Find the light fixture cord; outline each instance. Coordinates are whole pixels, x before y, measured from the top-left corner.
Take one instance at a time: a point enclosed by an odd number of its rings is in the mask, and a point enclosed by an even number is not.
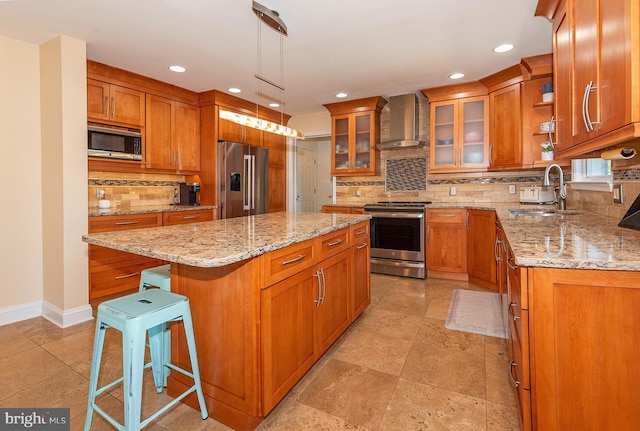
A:
[[[282,88],[280,91],[280,105],[281,123],[284,127],[283,113],[284,106],[284,95],[283,64],[283,34],[280,30],[280,84]]]
[[[261,14],[257,16],[257,71],[258,75],[262,76],[261,63],[261,55],[262,51],[261,46],[262,46],[261,35]],[[256,102],[256,119],[259,119],[259,96],[261,88],[261,83],[260,79],[257,79]]]

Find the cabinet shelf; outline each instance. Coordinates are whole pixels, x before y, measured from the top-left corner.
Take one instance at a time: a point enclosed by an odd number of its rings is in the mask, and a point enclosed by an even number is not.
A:
[[[550,134],[555,134],[555,131],[550,131],[552,132],[533,132],[533,135],[536,136],[546,136]]]
[[[484,123],[484,119],[482,118],[478,119],[474,119],[466,120],[462,123],[466,124],[479,123]]]
[[[542,107],[553,106],[554,104],[553,100],[552,102],[538,102],[533,104],[534,109],[535,108]]]
[[[449,126],[453,126],[454,124],[454,122],[443,122],[439,123],[437,123],[436,122],[435,127]]]

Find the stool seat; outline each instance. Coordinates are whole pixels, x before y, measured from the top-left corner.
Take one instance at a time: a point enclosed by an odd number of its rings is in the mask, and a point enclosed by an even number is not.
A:
[[[101,303],[98,308],[89,391],[87,414],[84,431],[90,430],[93,412],[97,412],[120,431],[138,431],[189,394],[195,391],[198,399],[202,418],[206,419],[208,415],[201,386],[193,328],[188,298],[184,296],[158,289],[151,289]],[[141,410],[143,369],[151,367],[157,392],[162,392],[165,366],[193,378],[194,384],[180,395],[143,421],[140,420]],[[113,328],[122,332],[123,348],[123,376],[101,388],[97,387],[100,366],[106,328]],[[165,357],[165,325],[169,322],[183,320],[183,322],[191,363],[192,373],[170,363]],[[97,405],[95,401],[97,396],[120,382],[124,382],[124,425],[120,424]],[[148,333],[151,358],[150,363],[144,364],[144,352]]]
[[[144,269],[141,274],[139,289],[140,291],[144,290],[148,286],[155,286],[161,288],[162,290],[169,291],[171,290],[170,285],[170,264]]]

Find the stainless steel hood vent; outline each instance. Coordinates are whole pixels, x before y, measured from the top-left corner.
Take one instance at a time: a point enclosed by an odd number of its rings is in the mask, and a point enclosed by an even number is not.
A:
[[[375,146],[379,150],[386,150],[406,148],[416,148],[423,147],[427,143],[418,139],[418,103],[417,94],[409,94],[390,97],[389,103],[390,115],[390,139]]]

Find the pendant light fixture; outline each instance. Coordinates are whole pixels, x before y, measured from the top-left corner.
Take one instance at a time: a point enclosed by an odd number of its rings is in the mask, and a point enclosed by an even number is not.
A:
[[[224,110],[220,110],[220,118],[226,119],[242,125],[277,134],[296,138],[300,139],[304,139],[303,134],[294,129],[285,126],[283,109],[284,103],[284,88],[282,84],[283,76],[283,38],[288,35],[286,26],[280,17],[278,12],[270,9],[255,1],[252,1],[252,9],[258,19],[257,42],[257,72],[254,76],[258,81],[258,90],[256,96],[256,116],[252,117]],[[261,53],[262,43],[261,33],[262,23],[280,34],[280,84],[270,80],[261,75]],[[259,119],[259,104],[260,84],[263,82],[272,87],[277,88],[280,92],[281,121],[280,124],[265,120]]]

